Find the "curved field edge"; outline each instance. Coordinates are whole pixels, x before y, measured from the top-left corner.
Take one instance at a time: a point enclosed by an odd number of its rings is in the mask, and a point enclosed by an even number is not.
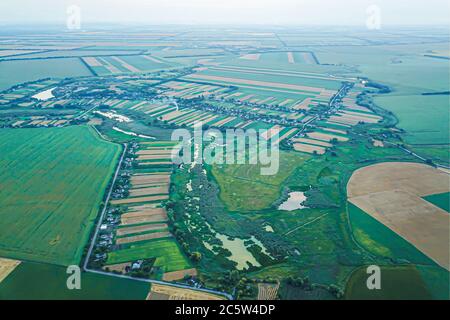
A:
[[[422,278],[420,271],[415,266],[409,265],[401,266],[380,266],[380,290],[369,290],[366,283],[369,276],[366,271],[366,267],[361,267],[355,270],[351,275],[347,284],[345,292],[345,299],[352,300],[380,300],[378,299],[401,300],[405,299],[412,300],[429,300],[433,298],[427,287],[426,283]]]
[[[0,300],[145,300],[150,288],[150,284],[144,282],[90,273],[81,273],[81,290],[69,290],[66,285],[67,277],[66,268],[50,264],[46,264],[30,262],[24,262],[19,265],[5,280],[0,283]]]
[[[85,245],[89,238],[107,187],[116,165],[120,152],[120,146],[102,140],[90,127],[80,126],[79,127],[34,129],[1,129],[0,146],[2,150],[0,181],[2,190],[8,190],[0,196],[0,215],[4,223],[0,226],[0,256],[62,265],[79,264]]]
[[[350,222],[355,240],[363,248],[375,257],[378,261],[385,260],[385,263],[393,263],[385,268],[401,268],[400,264],[405,268],[416,269],[421,272],[414,275],[411,280],[424,282],[424,284],[410,284],[414,289],[411,293],[400,289],[391,293],[386,292],[377,294],[371,293],[364,289],[360,283],[357,285],[359,289],[355,289],[358,293],[346,293],[348,299],[363,299],[367,298],[374,299],[389,299],[418,298],[423,299],[432,297],[439,299],[448,299],[449,295],[449,273],[426,256],[405,240],[362,210],[348,202],[348,211]],[[397,281],[397,286],[407,280],[406,273],[397,272],[402,269],[398,269],[394,273],[399,274],[401,276],[397,279],[388,273],[391,282]],[[355,282],[355,273],[361,272],[361,268],[357,268],[350,276],[346,286],[346,292],[353,286],[352,282]],[[417,288],[417,296],[409,297],[408,294],[413,294]],[[365,280],[368,277],[364,270]],[[418,287],[425,287],[424,291]],[[356,277],[363,277],[359,275]]]
[[[436,194],[423,197],[423,199],[444,210],[450,213],[450,193],[448,192],[446,193]]]

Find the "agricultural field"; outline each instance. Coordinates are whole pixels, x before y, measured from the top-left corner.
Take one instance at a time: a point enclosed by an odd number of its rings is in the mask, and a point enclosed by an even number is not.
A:
[[[383,275],[381,285],[382,290],[368,290],[365,284],[367,276],[365,268],[357,269],[351,276],[347,284],[346,293],[346,299],[369,300],[430,300],[432,297],[423,280],[419,271],[414,266],[399,266],[397,267],[385,267],[381,269]]]
[[[2,129],[0,141],[2,152],[1,165],[3,169],[0,175],[2,194],[0,198],[1,207],[0,215],[3,222],[0,226],[0,256],[16,259],[22,259],[64,265],[76,264],[80,262],[84,246],[87,241],[103,197],[103,192],[97,192],[105,189],[113,172],[120,149],[119,146],[103,141],[88,127],[72,127],[70,128],[38,129]],[[16,179],[20,175],[20,184]]]
[[[1,77],[0,82],[0,90],[4,90],[14,85],[24,82],[37,80],[50,77],[58,78],[73,77],[88,76],[92,73],[76,58],[70,58],[66,59],[44,60],[37,60],[27,61],[23,60],[13,61],[0,61],[0,74],[8,74],[8,77]]]
[[[22,262],[4,281],[0,282],[0,300],[145,300],[145,299],[150,288],[150,284],[131,280],[114,278],[103,275],[99,275],[90,273],[82,273],[81,277],[82,285],[82,290],[68,290],[66,284],[67,279],[66,268],[50,264],[45,264],[30,262]]]
[[[333,48],[323,48],[315,52],[323,63],[341,63],[357,67],[356,75],[363,75],[374,81],[388,85],[392,92],[375,97],[375,102],[381,107],[394,113],[398,119],[398,127],[406,130],[405,141],[423,154],[429,156],[434,156],[433,146],[439,144],[449,146],[448,101],[448,95],[425,95],[448,91],[449,84],[448,69],[448,60],[434,59],[425,56],[425,52],[435,47],[439,48],[443,46],[439,44],[424,45],[418,44],[416,45],[394,46],[383,46],[376,48],[368,48],[364,47],[358,48],[351,47]],[[439,156],[440,161],[448,162],[448,156],[444,154]],[[420,117],[421,121],[417,121]]]
[[[110,201],[111,208],[109,212],[120,212],[120,216],[116,217],[117,224],[105,230],[102,237],[107,240],[114,233],[114,247],[111,247],[103,264],[103,269],[125,272],[128,267],[137,261],[144,260],[151,264],[152,270],[149,277],[174,279],[172,281],[181,279],[175,273],[180,272],[182,280],[184,273],[197,275],[189,260],[181,250],[178,243],[174,239],[168,224],[169,220],[165,206],[165,201],[169,199],[170,169],[172,162],[172,153],[177,151],[177,144],[170,141],[161,141],[157,142],[142,142],[134,153],[136,169],[131,174],[124,170],[120,178],[127,182],[127,196],[123,195],[124,182],[117,185],[113,194],[114,199]],[[113,220],[112,215],[103,226],[107,226],[109,221]],[[103,246],[101,241],[99,246]]]
[[[0,255],[0,299],[216,300],[231,296],[239,300],[272,300],[449,299],[449,107],[448,103],[449,71],[448,29],[388,28],[373,32],[357,28],[326,29],[309,27],[208,27],[174,26],[88,27],[82,31],[7,29],[0,31]],[[82,291],[66,291],[66,268],[70,265],[82,266]],[[367,291],[367,266],[371,265],[381,266],[383,290]],[[273,152],[270,164],[254,159],[257,142],[269,143],[280,152]],[[201,143],[192,138],[181,143],[171,136],[175,133],[187,137],[200,130],[210,133]],[[190,150],[195,160],[179,164],[173,158]],[[233,133],[256,134],[240,145]],[[199,161],[207,153],[226,162]],[[246,147],[244,153],[224,148],[231,146]],[[268,175],[262,174],[270,165],[276,170]]]
[[[155,265],[157,267],[162,267],[165,272],[171,272],[186,269],[190,267],[190,265],[186,258],[181,254],[177,245],[173,240],[167,239],[163,240],[156,240],[142,244],[136,244],[128,248],[112,252],[108,258],[107,264],[115,264],[138,260],[141,259],[156,258]]]
[[[230,211],[257,211],[268,207],[279,198],[284,181],[288,178],[300,164],[309,158],[307,156],[303,157],[293,153],[286,153],[281,156],[280,168],[278,172],[275,176],[262,176],[260,173],[261,167],[253,165],[216,165],[212,167],[211,172],[214,178],[219,185],[220,191],[220,198]]]
[[[441,209],[423,200],[422,197],[435,194],[448,193],[449,189],[449,178],[447,174],[431,167],[419,164],[399,163],[392,162],[379,164],[360,169],[353,174],[347,187],[349,201],[395,232],[445,269],[449,270],[449,236],[448,213]]]
[[[84,64],[96,75],[103,76],[113,74],[132,73],[136,73],[160,70],[177,66],[177,64],[173,64],[155,57],[147,55],[136,55],[130,56],[120,55],[122,56],[85,57],[81,58]]]
[[[192,290],[161,285],[153,285],[149,294],[147,297],[147,300],[222,300],[224,299],[213,294],[201,292],[196,291]]]
[[[443,193],[430,195],[423,197],[423,199],[444,210],[448,212],[450,212],[450,196],[449,192],[445,192],[447,193]]]

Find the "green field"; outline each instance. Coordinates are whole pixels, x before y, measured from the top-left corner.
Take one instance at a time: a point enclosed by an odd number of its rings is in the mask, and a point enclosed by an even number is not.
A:
[[[18,259],[45,262],[61,265],[79,264],[80,260],[94,222],[107,185],[113,173],[120,150],[119,146],[101,140],[90,127],[76,127],[45,129],[0,129],[0,147],[2,151],[0,178],[0,218],[2,222],[0,226],[0,256]]]
[[[66,284],[68,276],[66,272],[66,268],[49,264],[31,263],[23,262],[3,281],[0,284],[0,300],[144,300],[149,291],[150,287],[148,283],[118,278],[90,273],[81,273],[81,290],[68,290]]]
[[[9,76],[4,76],[0,77],[0,90],[4,90],[12,86],[23,82],[32,81],[44,78],[51,77],[61,78],[70,77],[88,76],[92,74],[89,71],[78,58],[67,58],[68,59],[34,60],[4,61],[0,61],[0,74]]]
[[[395,113],[399,120],[399,127],[407,131],[405,137],[407,142],[416,145],[430,144],[432,145],[447,144],[447,148],[450,142],[449,135],[450,130],[448,113],[449,103],[449,97],[445,95],[435,96],[409,95],[388,95],[376,97],[375,102],[386,109]]]
[[[143,56],[132,55],[134,56],[106,56],[95,58],[104,65],[91,67],[95,73],[102,76],[104,75],[124,73],[129,73],[132,71],[126,67],[120,62],[115,59],[119,59],[130,66],[136,68],[137,72],[145,72],[159,70],[178,66],[180,65],[176,63],[172,63],[158,59],[154,61],[147,59]],[[110,64],[118,70],[113,72],[104,66]]]
[[[220,189],[220,198],[230,211],[253,211],[268,208],[280,196],[282,184],[292,173],[296,168],[310,157],[291,152],[280,152],[280,159],[278,174],[266,176],[261,175],[261,164],[255,165],[248,164],[240,165],[213,165],[211,171],[213,176],[219,185]]]
[[[308,77],[297,74],[292,74],[288,75],[284,74],[277,75],[276,72],[260,74],[262,73],[253,73],[252,70],[236,70],[238,71],[230,70],[216,70],[212,69],[198,73],[204,75],[246,80],[270,82],[280,83],[293,85],[306,86],[320,88],[324,88],[332,90],[338,90],[341,86],[341,82],[332,79]],[[217,80],[209,81],[210,82],[234,84],[239,87],[239,82],[230,82]]]
[[[141,259],[145,259],[156,258],[154,266],[163,268],[164,272],[168,272],[186,269],[191,267],[189,262],[181,252],[176,242],[171,239],[163,239],[159,240],[155,240],[143,243],[132,245],[128,248],[115,251],[108,254],[107,265],[133,261]]]
[[[450,212],[450,193],[443,193],[441,194],[437,194],[424,197],[425,200],[448,212]]]
[[[447,51],[449,46],[437,43],[428,45],[418,44],[413,45],[348,47],[323,47],[315,52],[322,63],[345,64],[354,68],[352,72],[356,75],[368,77],[374,81],[390,86],[392,93],[375,97],[375,101],[380,107],[393,112],[399,121],[398,127],[406,130],[404,138],[413,150],[436,161],[448,163],[449,159],[448,152],[448,146],[450,142],[449,127],[449,116],[448,112],[449,100],[448,95],[421,95],[425,93],[441,92],[448,91],[449,85],[449,61],[425,57],[423,53],[444,47]],[[435,149],[440,145],[446,149],[441,152]]]
[[[408,242],[402,238],[385,226],[357,207],[350,203],[349,202],[348,207],[349,216],[353,231],[353,233],[358,243],[371,253],[376,255],[393,259],[403,259],[401,260],[417,264],[430,265],[436,265],[433,261],[423,254]]]
[[[381,267],[381,290],[368,290],[366,283],[367,279],[369,276],[366,272],[366,268],[364,267],[357,269],[351,276],[347,284],[345,295],[345,298],[351,300],[406,300],[427,300],[432,299],[432,296],[427,288],[426,283],[423,281],[419,271],[413,266],[399,266],[395,267]]]

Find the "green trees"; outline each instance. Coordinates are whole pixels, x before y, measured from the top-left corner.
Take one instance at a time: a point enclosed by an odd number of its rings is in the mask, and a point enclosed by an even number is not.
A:
[[[202,254],[199,252],[192,252],[190,256],[191,260],[193,260],[193,261],[198,263],[202,258]]]

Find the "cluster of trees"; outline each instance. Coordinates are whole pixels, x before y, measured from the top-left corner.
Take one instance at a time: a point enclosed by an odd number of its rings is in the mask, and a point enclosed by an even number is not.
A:
[[[366,87],[370,87],[374,88],[378,90],[378,93],[383,94],[389,93],[392,91],[390,87],[382,84],[371,81],[370,81],[365,84]]]
[[[291,286],[307,291],[311,291],[319,287],[325,289],[337,299],[342,299],[344,295],[344,293],[342,289],[336,285],[333,284],[329,285],[319,285],[311,283],[311,282],[308,276],[303,277],[299,277],[291,276],[286,279],[286,283]]]
[[[202,259],[202,255],[200,252],[196,251],[191,251],[191,249],[188,243],[185,238],[186,238],[185,232],[181,229],[179,224],[176,222],[172,224],[172,233],[175,237],[177,241],[180,245],[185,254],[190,258],[192,262],[197,263],[199,263]],[[172,212],[173,214],[173,210],[171,210]]]

